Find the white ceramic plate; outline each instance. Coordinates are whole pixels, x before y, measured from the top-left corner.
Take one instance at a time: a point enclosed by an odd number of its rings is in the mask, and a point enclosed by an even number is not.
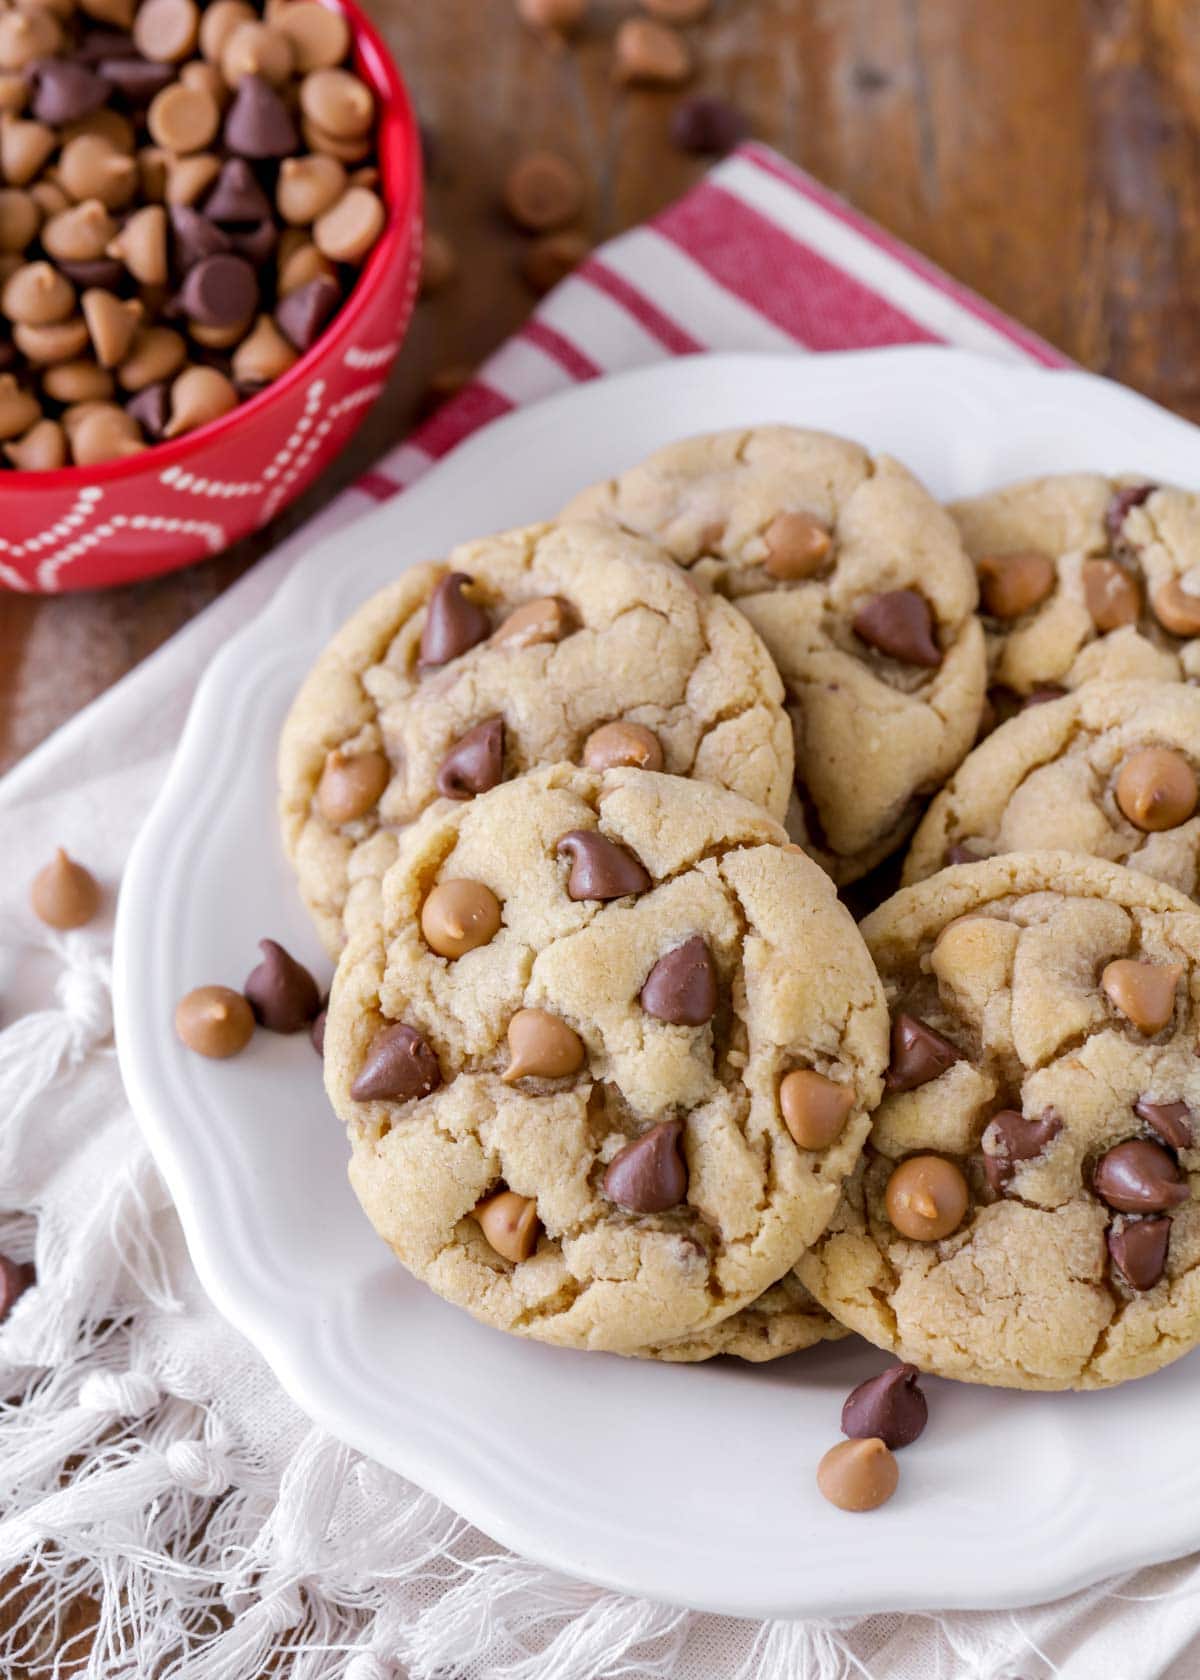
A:
[[[870,1518],[837,1513],[814,1490],[815,1462],[837,1433],[843,1394],[886,1361],[859,1343],[822,1348],[769,1366],[669,1366],[554,1350],[490,1332],[411,1281],[370,1230],[346,1183],[344,1135],[329,1113],[308,1039],[258,1035],[245,1055],[222,1064],[185,1053],[171,1031],[174,1000],[199,982],[241,983],[256,959],[255,939],[273,935],[323,976],[328,973],[276,842],[274,748],[289,700],[326,638],[359,602],[403,567],[473,535],[551,514],[575,491],[682,434],[773,420],[839,430],[902,458],[941,496],[969,493],[1033,471],[1097,468],[1200,483],[1200,432],[1124,390],[1084,374],[1030,370],[947,350],[925,348],[826,356],[716,356],[675,361],[579,388],[490,426],[407,492],[305,556],[261,616],[226,647],[202,682],[173,769],[127,867],[117,927],[117,1038],[128,1091],[179,1208],[197,1270],[216,1304],[261,1349],[296,1402],[330,1431],[444,1498],[502,1544],[582,1578],[663,1600],[749,1616],[861,1612],[900,1607],[1001,1607],[1043,1600],[1118,1570],[1181,1554],[1200,1543],[1200,1460],[1192,1440],[1200,1365],[1196,1357],[1111,1394],[1029,1396],[928,1381],[932,1420],[923,1440],[903,1453],[900,1494]]]

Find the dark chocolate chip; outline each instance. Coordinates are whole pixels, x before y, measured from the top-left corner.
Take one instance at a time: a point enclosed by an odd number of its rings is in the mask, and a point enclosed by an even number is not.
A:
[[[310,1031],[310,1041],[315,1052],[323,1059],[324,1055],[324,1045],[327,1016],[327,1009],[323,1006],[311,1024]]]
[[[175,78],[175,66],[147,61],[138,57],[106,57],[100,61],[98,67],[101,75],[110,83],[133,105],[147,105]]]
[[[82,36],[74,52],[74,57],[83,64],[102,66],[103,60],[116,60],[120,61],[132,59],[142,62],[131,34],[118,29],[90,28]],[[173,74],[172,68],[167,66],[169,75]]]
[[[36,1273],[33,1264],[16,1262],[6,1255],[0,1254],[0,1323],[7,1317],[20,1298],[36,1281]]]
[[[682,1121],[671,1120],[660,1123],[624,1147],[608,1166],[603,1179],[604,1193],[617,1205],[631,1212],[658,1213],[679,1205],[687,1194],[688,1170],[680,1149]]]
[[[272,939],[261,939],[258,944],[263,958],[246,980],[243,991],[259,1024],[274,1032],[288,1034],[296,1032],[310,1024],[320,1009],[320,991],[311,973],[294,959],[282,946]]]
[[[187,272],[175,303],[186,317],[207,326],[228,327],[251,318],[258,304],[259,288],[253,267],[245,258],[225,252],[217,252],[198,261]]]
[[[919,1019],[901,1011],[893,1021],[891,1037],[891,1060],[885,1080],[888,1091],[905,1092],[921,1086],[939,1076],[961,1057],[959,1051],[947,1040]]]
[[[436,784],[439,792],[446,797],[463,800],[492,789],[501,781],[503,772],[504,724],[501,717],[491,717],[463,734],[444,757],[437,773]]]
[[[161,438],[170,417],[170,387],[168,381],[157,381],[145,387],[126,403],[126,411],[140,423],[152,440]]]
[[[388,1099],[408,1100],[427,1096],[441,1085],[442,1077],[436,1055],[424,1037],[415,1029],[402,1022],[381,1029],[372,1040],[363,1066],[351,1088],[351,1097],[357,1101]]]
[[[264,78],[255,74],[245,74],[239,79],[233,101],[225,118],[223,136],[229,150],[245,158],[264,159],[282,158],[298,151],[300,142],[295,124],[282,98]]]
[[[170,208],[169,215],[173,238],[173,254],[176,269],[185,273],[206,257],[229,252],[231,245],[231,238],[209,218],[190,206],[181,205]]]
[[[276,324],[296,349],[302,353],[310,349],[341,301],[341,292],[335,280],[325,275],[320,275],[280,299],[276,309]]]
[[[1134,1139],[1118,1145],[1108,1151],[1096,1164],[1093,1179],[1094,1192],[1110,1207],[1125,1213],[1153,1213],[1162,1212],[1187,1200],[1190,1192],[1188,1182],[1173,1157],[1160,1145],[1145,1139]]]
[[[717,978],[715,965],[708,945],[702,936],[695,935],[661,957],[652,967],[640,993],[641,1008],[650,1016],[671,1024],[699,1026],[710,1020],[715,1011],[717,1002]]]
[[[1187,1104],[1181,1101],[1161,1103],[1142,1097],[1133,1104],[1135,1114],[1149,1125],[1167,1146],[1176,1150],[1186,1149],[1192,1146],[1194,1136],[1191,1111]]]
[[[626,848],[593,830],[572,830],[557,842],[556,852],[572,859],[567,885],[568,896],[573,900],[610,900],[647,891],[651,885],[651,879],[639,860]]]
[[[105,258],[74,261],[57,260],[56,265],[63,274],[81,289],[98,288],[111,291],[122,282],[126,274],[123,264],[115,259]]]
[[[845,1400],[840,1425],[845,1436],[861,1439],[879,1438],[893,1451],[917,1440],[926,1427],[928,1412],[926,1397],[919,1386],[919,1371],[912,1364],[898,1364],[857,1386]]]
[[[271,217],[271,206],[250,166],[242,158],[233,158],[225,162],[203,205],[203,212],[211,220],[221,223],[237,223],[256,224]]]
[[[1037,1158],[1062,1130],[1062,1118],[1051,1108],[1047,1108],[1040,1116],[1028,1118],[1016,1110],[1002,1110],[992,1117],[982,1135],[983,1166],[987,1180],[994,1193],[1001,1194],[1011,1179],[1018,1163]]]
[[[1111,547],[1119,547],[1124,521],[1132,510],[1144,503],[1154,492],[1157,486],[1151,482],[1140,485],[1127,487],[1115,492],[1110,500],[1105,513],[1105,524]]]
[[[941,665],[942,654],[933,636],[933,613],[926,598],[913,588],[881,592],[863,602],[854,614],[853,629],[862,640],[882,653],[906,663],[932,668]]]
[[[263,265],[274,255],[279,241],[279,230],[271,220],[264,220],[255,228],[232,232],[231,237],[233,249],[257,266]]]
[[[1113,1265],[1130,1288],[1139,1292],[1151,1289],[1162,1277],[1165,1269],[1170,1237],[1171,1220],[1165,1216],[1132,1220],[1118,1219],[1108,1230],[1106,1239],[1108,1251]]]
[[[490,620],[485,610],[463,593],[474,581],[469,575],[454,571],[439,581],[430,598],[420,641],[419,664],[424,669],[441,666],[456,658],[486,638],[490,629]]]
[[[52,58],[39,61],[31,72],[35,88],[30,111],[38,121],[51,125],[61,125],[77,121],[90,115],[106,104],[112,91],[107,79],[85,64],[67,59]]]
[[[683,100],[676,108],[671,118],[670,133],[673,143],[684,152],[701,155],[722,155],[738,144],[750,132],[746,116],[736,106],[716,96],[700,95]]]

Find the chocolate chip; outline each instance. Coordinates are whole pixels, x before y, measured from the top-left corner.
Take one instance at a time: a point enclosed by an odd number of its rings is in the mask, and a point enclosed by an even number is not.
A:
[[[1016,1110],[1002,1110],[992,1117],[982,1135],[983,1166],[987,1180],[994,1193],[1001,1194],[1012,1178],[1017,1164],[1038,1157],[1062,1130],[1062,1119],[1051,1107],[1039,1116],[1028,1118]]]
[[[246,158],[259,159],[283,158],[299,150],[300,140],[295,124],[283,100],[265,79],[255,74],[246,74],[241,77],[224,123],[224,141],[229,150]]]
[[[371,1041],[364,1064],[351,1088],[351,1097],[357,1101],[389,1099],[407,1100],[427,1096],[441,1085],[442,1077],[436,1056],[426,1040],[417,1030],[404,1023],[397,1023],[380,1030]]]
[[[486,611],[463,593],[474,581],[469,575],[454,571],[440,581],[431,595],[421,636],[419,662],[423,669],[441,666],[456,658],[486,638],[491,627]]]
[[[274,255],[279,243],[279,232],[273,221],[265,220],[255,228],[243,231],[234,231],[231,235],[233,248],[257,267],[263,265]]]
[[[928,1414],[927,1400],[919,1386],[919,1371],[912,1364],[897,1364],[879,1375],[860,1384],[847,1397],[842,1411],[841,1428],[845,1435],[858,1439],[879,1438],[892,1450],[904,1447],[919,1438],[926,1426]]]
[[[886,1086],[889,1091],[902,1092],[914,1089],[938,1077],[961,1058],[957,1049],[947,1040],[919,1019],[901,1011],[893,1021],[891,1039],[891,1060],[886,1077]]]
[[[228,252],[231,248],[231,238],[212,221],[190,206],[171,206],[169,214],[173,237],[173,255],[176,268],[185,272],[207,257]]]
[[[501,717],[492,717],[478,724],[458,739],[443,759],[437,774],[436,783],[438,791],[445,796],[456,799],[468,799],[493,788],[503,779],[504,723]]]
[[[222,223],[258,223],[271,216],[271,206],[249,165],[240,158],[226,160],[203,206],[204,214],[211,220]]]
[[[35,88],[31,106],[31,113],[38,121],[57,126],[77,121],[92,114],[106,104],[112,90],[106,78],[82,63],[64,59],[43,59],[34,69],[32,77]]]
[[[105,58],[98,63],[99,73],[133,105],[147,105],[174,80],[174,69],[171,65],[155,63],[133,57]]]
[[[1142,505],[1154,492],[1157,486],[1151,482],[1140,485],[1127,487],[1115,492],[1109,501],[1105,514],[1105,524],[1111,546],[1117,547],[1120,541],[1125,518],[1137,507]]]
[[[164,380],[154,382],[146,386],[125,405],[125,409],[144,429],[151,438],[156,440],[162,437],[170,416],[170,384]]]
[[[327,1017],[327,1008],[323,1006],[312,1022],[310,1029],[310,1041],[315,1052],[323,1059],[324,1055],[324,1046]]]
[[[715,965],[708,944],[702,936],[695,935],[659,958],[652,968],[640,993],[640,1005],[647,1014],[666,1023],[688,1026],[701,1026],[711,1019],[717,1005],[717,978]]]
[[[118,260],[106,258],[74,261],[58,260],[57,265],[61,272],[78,287],[82,289],[98,288],[111,290],[123,280],[126,270]]]
[[[1132,1220],[1118,1219],[1109,1229],[1106,1236],[1107,1247],[1112,1264],[1131,1289],[1141,1292],[1151,1289],[1160,1281],[1165,1270],[1172,1220],[1164,1216]]]
[[[297,350],[303,353],[310,349],[341,302],[341,292],[336,281],[326,275],[320,275],[281,298],[276,310],[276,324]]]
[[[20,1298],[36,1281],[36,1272],[33,1264],[16,1262],[6,1255],[0,1254],[0,1323],[7,1318]]]
[[[132,36],[126,31],[118,29],[90,28],[82,35],[74,55],[79,62],[100,66],[104,60],[140,60]]]
[[[862,640],[882,653],[906,663],[932,668],[941,665],[942,654],[934,639],[932,610],[924,596],[912,588],[881,592],[867,600],[856,611],[853,621],[854,631]]]
[[[1192,1146],[1194,1135],[1191,1110],[1184,1101],[1160,1103],[1142,1096],[1133,1105],[1135,1114],[1153,1129],[1166,1145],[1175,1150],[1187,1149]]]
[[[716,96],[699,95],[680,102],[673,113],[670,128],[671,140],[681,151],[699,155],[722,155],[738,144],[750,132],[746,116],[736,106]]]
[[[628,849],[593,830],[573,830],[562,836],[555,847],[559,856],[568,855],[572,861],[567,883],[568,896],[573,900],[610,900],[647,891],[652,883],[644,867]]]
[[[225,327],[249,320],[257,308],[259,291],[254,269],[244,258],[228,253],[217,253],[203,258],[189,269],[177,298],[177,306],[189,319],[208,326]]]
[[[604,1193],[617,1205],[631,1212],[658,1213],[679,1205],[687,1194],[688,1170],[680,1149],[682,1121],[671,1120],[660,1123],[622,1149],[608,1166],[603,1179]]]
[[[1189,1185],[1173,1157],[1160,1145],[1144,1139],[1134,1139],[1118,1145],[1108,1151],[1096,1165],[1093,1177],[1094,1192],[1110,1207],[1125,1213],[1157,1213],[1178,1205],[1189,1199]]]
[[[276,941],[268,938],[258,941],[262,959],[246,980],[243,991],[259,1024],[274,1032],[285,1034],[297,1032],[310,1023],[320,1010],[320,991],[311,973],[299,963]]]

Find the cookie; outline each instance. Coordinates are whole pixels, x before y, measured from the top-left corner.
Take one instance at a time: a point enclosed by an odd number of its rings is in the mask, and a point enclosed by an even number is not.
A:
[[[468,804],[440,803],[409,829],[382,886],[382,925],[356,929],[338,967],[326,1024],[326,1088],[351,1137],[350,1180],[375,1228],[416,1276],[487,1323],[550,1343],[631,1353],[709,1331],[776,1283],[825,1226],[864,1143],[888,1048],[883,994],[859,934],[830,882],[763,811],[727,791],[668,775],[624,769],[595,773],[562,764],[503,785]]]
[[[1045,690],[1073,689],[1088,680],[1175,680],[1200,678],[1200,496],[1138,480],[1117,481],[1090,474],[1068,474],[1029,480],[952,505],[950,510],[979,574],[991,673],[1001,711]]]
[[[394,857],[397,833],[440,796],[462,801],[532,767],[561,761],[636,765],[728,786],[782,818],[791,789],[792,742],[779,679],[757,636],[728,604],[698,593],[654,545],[607,528],[574,523],[530,527],[461,546],[446,564],[416,565],[359,609],[323,653],[295,701],[283,732],[279,766],[282,835],[304,898],[332,955],[342,948],[346,907],[370,919],[381,874]]]
[[[805,1284],[845,1325],[928,1372],[975,1382],[1034,1389],[1099,1388],[1153,1371],[1189,1350],[1200,1338],[1200,1161],[1193,1116],[1200,1116],[1200,909],[1172,888],[1119,865],[1063,852],[1013,853],[949,869],[897,894],[862,924],[892,1010],[892,1059],[867,1151],[830,1228],[797,1267]]]
[[[1200,892],[1200,819],[1196,815],[1200,769],[1200,690],[1181,683],[1092,683],[1056,701],[1033,707],[1003,725],[972,752],[932,804],[913,839],[904,869],[904,884],[925,879],[947,864],[1004,852],[1053,849],[1084,853],[1135,868],[1195,898]]]
[[[902,843],[917,821],[921,797],[940,785],[973,743],[983,701],[985,664],[975,581],[951,521],[903,466],[840,438],[783,426],[699,436],[667,447],[615,480],[593,487],[571,502],[567,515],[600,518],[656,539],[694,575],[734,601],[763,637],[783,678],[796,737],[797,795],[788,819],[789,832],[842,884],[857,879]]]
[[[810,1295],[793,1270],[769,1288],[753,1303],[695,1336],[644,1350],[647,1356],[666,1362],[700,1362],[716,1356],[732,1356],[751,1363],[762,1363],[803,1351],[824,1341],[844,1339],[849,1333]]]

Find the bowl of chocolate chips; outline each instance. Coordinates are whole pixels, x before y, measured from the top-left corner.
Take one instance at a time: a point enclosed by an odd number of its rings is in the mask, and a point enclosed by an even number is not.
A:
[[[416,293],[421,217],[420,141],[405,85],[377,33],[351,0],[18,0],[0,19],[0,588],[47,592],[109,586],[167,571],[219,552],[269,521],[333,462],[381,390],[406,328]]]

